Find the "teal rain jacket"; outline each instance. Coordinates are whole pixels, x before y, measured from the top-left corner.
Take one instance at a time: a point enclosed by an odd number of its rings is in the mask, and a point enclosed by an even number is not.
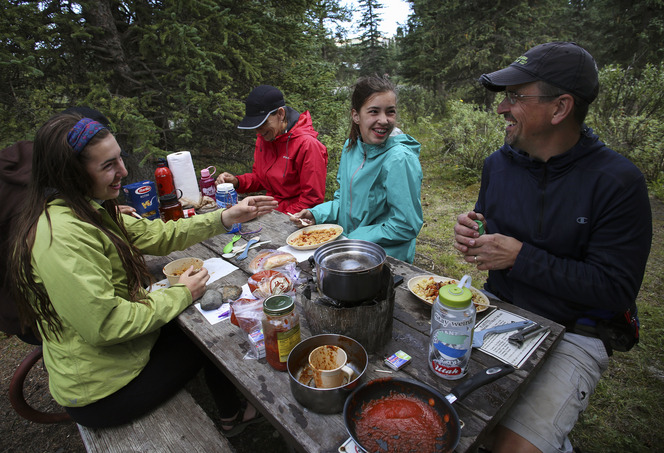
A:
[[[341,225],[344,229],[344,233],[348,238],[370,241],[382,246],[388,255],[410,263],[414,260],[416,238],[423,224],[423,217],[420,197],[421,185],[423,176],[419,159],[420,144],[406,133],[394,136],[390,136],[383,145],[368,145],[358,140],[354,147],[348,151],[348,140],[344,146],[337,175],[337,179],[340,189],[335,192],[334,199],[310,209],[317,224],[334,223]]]

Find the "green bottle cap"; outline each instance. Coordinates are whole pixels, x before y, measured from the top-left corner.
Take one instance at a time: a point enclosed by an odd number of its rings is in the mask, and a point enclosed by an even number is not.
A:
[[[449,284],[442,287],[439,291],[439,299],[442,304],[451,308],[460,309],[468,307],[471,303],[472,299],[472,292],[466,287],[459,287],[455,284]]]
[[[294,302],[293,298],[287,295],[274,295],[265,299],[263,303],[263,310],[266,315],[275,316],[279,316],[284,315],[288,313],[294,309]]]

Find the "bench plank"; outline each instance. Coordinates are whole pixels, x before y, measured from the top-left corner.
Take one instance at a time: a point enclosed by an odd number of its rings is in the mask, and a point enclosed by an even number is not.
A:
[[[235,452],[228,440],[219,432],[212,421],[186,390],[182,389],[168,401],[142,417],[125,425],[108,428],[89,428],[77,425],[87,452],[130,453],[153,453],[170,452],[175,453],[206,452]]]

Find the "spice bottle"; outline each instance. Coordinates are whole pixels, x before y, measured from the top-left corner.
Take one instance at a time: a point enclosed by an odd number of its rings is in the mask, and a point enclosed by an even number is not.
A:
[[[466,373],[472,350],[472,337],[476,314],[470,289],[470,276],[465,276],[459,284],[449,284],[441,287],[438,295],[432,307],[430,345],[429,343],[429,365],[432,371],[443,378],[452,380],[462,378]]]
[[[174,180],[171,172],[168,166],[166,159],[160,158],[157,164],[157,168],[155,171],[155,181],[157,185],[158,196],[161,197],[168,194],[175,192]]]
[[[295,307],[293,298],[287,295],[273,295],[265,299],[263,303],[264,316],[262,322],[265,347],[265,356],[268,363],[275,369],[279,371],[287,371],[287,361],[290,351],[301,341],[301,333],[300,329],[299,316],[294,309]]]
[[[182,206],[178,200],[176,193],[172,192],[163,196],[159,198],[159,209],[161,217],[164,222],[171,220],[176,220],[184,218],[184,212]]]
[[[211,166],[201,170],[201,178],[199,184],[200,190],[203,196],[207,196],[214,199],[216,191],[216,186],[215,179],[211,177],[216,172],[216,168],[213,166]],[[209,170],[212,169],[212,171]]]
[[[237,203],[237,194],[232,183],[223,183],[218,185],[217,184],[216,199],[216,203],[219,208],[229,208]],[[229,232],[234,233],[240,232],[241,228],[241,223],[234,223]]]

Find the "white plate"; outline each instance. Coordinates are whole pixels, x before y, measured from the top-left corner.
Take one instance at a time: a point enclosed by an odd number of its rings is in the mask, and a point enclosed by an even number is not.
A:
[[[312,250],[317,248],[338,238],[343,232],[343,227],[335,224],[321,224],[319,225],[314,225],[307,227],[301,229],[295,232],[288,236],[287,240],[287,244],[297,250]],[[324,229],[329,229],[331,228],[336,230],[335,235],[326,241],[316,244],[309,245],[303,246],[293,245],[292,242],[296,240],[302,233]]]
[[[433,275],[420,275],[409,279],[408,286],[409,290],[418,298],[429,305],[432,305],[434,300],[430,301],[423,297],[421,297],[415,293],[414,289],[416,284],[431,277],[434,282],[448,282],[458,284],[459,281],[455,279]],[[486,310],[490,304],[488,297],[477,289],[471,286],[470,289],[473,296],[473,300],[477,312],[481,312]]]

